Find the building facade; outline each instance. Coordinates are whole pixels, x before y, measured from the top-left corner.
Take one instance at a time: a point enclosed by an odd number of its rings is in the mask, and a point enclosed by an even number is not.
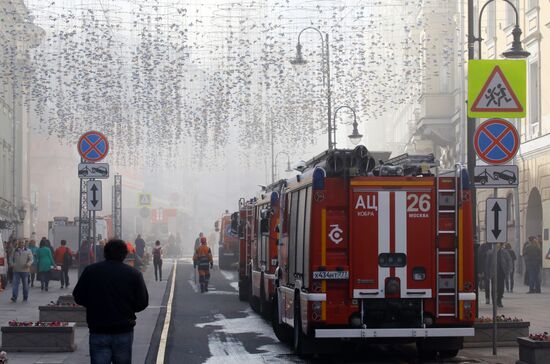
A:
[[[32,20],[22,0],[4,2],[0,3],[0,229],[1,237],[4,241],[10,236],[30,236],[33,230],[32,221],[34,203],[30,190],[30,175],[29,152],[30,130],[29,117],[26,106],[28,86],[32,70],[29,54],[30,49],[38,45],[43,37],[44,32],[33,24]]]
[[[541,236],[543,243],[542,261],[544,269],[543,279],[550,282],[550,260],[544,258],[550,247],[549,233],[550,225],[550,24],[550,2],[541,0],[510,0],[517,7],[519,24],[523,32],[522,36],[523,46],[531,54],[527,59],[527,118],[513,120],[521,137],[521,145],[515,161],[520,170],[520,181],[517,199],[512,198],[515,192],[511,190],[499,190],[499,197],[506,197],[512,205],[509,209],[509,227],[515,231],[516,225],[519,224],[519,236],[509,235],[509,241],[513,242],[517,251],[521,253],[521,247],[530,235]],[[482,59],[503,58],[499,55],[511,46],[512,38],[512,30],[516,21],[516,15],[512,7],[503,1],[496,1],[488,6],[482,20],[487,22],[482,50]],[[512,204],[519,201],[519,210]],[[478,8],[482,7],[483,1],[479,1]]]

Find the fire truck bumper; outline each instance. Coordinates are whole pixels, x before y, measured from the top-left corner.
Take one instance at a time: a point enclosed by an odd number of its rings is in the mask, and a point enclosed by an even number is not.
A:
[[[474,328],[402,328],[398,329],[315,329],[315,338],[394,338],[398,337],[409,338],[440,337],[458,337],[475,336]]]

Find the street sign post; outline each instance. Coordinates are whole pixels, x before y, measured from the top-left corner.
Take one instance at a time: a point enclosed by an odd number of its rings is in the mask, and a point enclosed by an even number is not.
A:
[[[517,187],[519,179],[519,168],[515,165],[488,165],[484,166],[476,166],[475,169],[474,181],[477,188],[496,188],[500,187],[509,188]]]
[[[93,163],[98,162],[105,158],[108,153],[109,149],[109,144],[107,139],[102,133],[95,131],[90,131],[83,134],[80,138],[77,145],[78,151],[81,157],[85,160]]]
[[[151,194],[149,193],[140,193],[138,196],[138,207],[149,207],[152,205],[152,201]]]
[[[109,163],[79,163],[78,168],[78,174],[79,178],[83,178],[90,179],[94,178],[101,179],[105,179],[109,178]]]
[[[507,215],[508,207],[506,198],[488,198],[486,202],[486,243],[503,243],[507,242]]]
[[[88,211],[102,211],[102,182],[95,180],[90,180],[87,184],[87,205]]]
[[[486,118],[497,117],[516,118],[525,117],[526,113],[526,64],[525,60],[469,60],[468,65],[468,117],[475,117]]]
[[[519,148],[520,140],[518,132],[512,124],[505,120],[496,118],[485,121],[477,128],[474,137],[474,147],[479,158],[489,164],[504,164],[513,159]]]

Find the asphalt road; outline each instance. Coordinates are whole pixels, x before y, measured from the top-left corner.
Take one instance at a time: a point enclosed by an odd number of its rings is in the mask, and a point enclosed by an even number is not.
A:
[[[181,260],[178,265],[172,311],[172,315],[166,350],[165,363],[207,364],[281,363],[419,363],[414,346],[404,345],[382,346],[366,345],[349,347],[343,352],[303,359],[293,354],[290,347],[280,343],[273,334],[270,324],[250,309],[248,303],[239,301],[237,293],[237,273],[232,271],[220,271],[216,266],[212,272],[210,292],[202,294],[195,287],[192,264]],[[452,360],[439,361],[436,363],[482,363],[483,361],[462,357],[458,357]]]

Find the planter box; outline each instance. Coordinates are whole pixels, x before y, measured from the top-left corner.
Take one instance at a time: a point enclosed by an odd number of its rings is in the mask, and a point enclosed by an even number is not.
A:
[[[546,341],[538,341],[532,340],[528,337],[518,337],[517,342],[519,346],[519,359],[515,364],[544,364],[548,363],[550,356],[550,342]]]
[[[86,319],[86,309],[81,306],[39,306],[39,320],[45,322],[61,321],[62,322],[74,322],[78,326],[87,326]]]
[[[499,322],[497,325],[497,346],[502,347],[512,347],[518,345],[516,339],[518,337],[528,336],[530,323],[528,322]],[[492,347],[493,327],[493,323],[474,323],[475,332],[475,336],[471,337],[465,337],[464,342],[464,347]]]
[[[1,349],[8,352],[70,352],[75,351],[76,347],[75,342],[75,324],[70,322],[68,326],[60,327],[1,327],[2,337],[2,344]]]
[[[58,304],[75,304],[74,297],[71,295],[64,295],[59,297],[57,301]]]

